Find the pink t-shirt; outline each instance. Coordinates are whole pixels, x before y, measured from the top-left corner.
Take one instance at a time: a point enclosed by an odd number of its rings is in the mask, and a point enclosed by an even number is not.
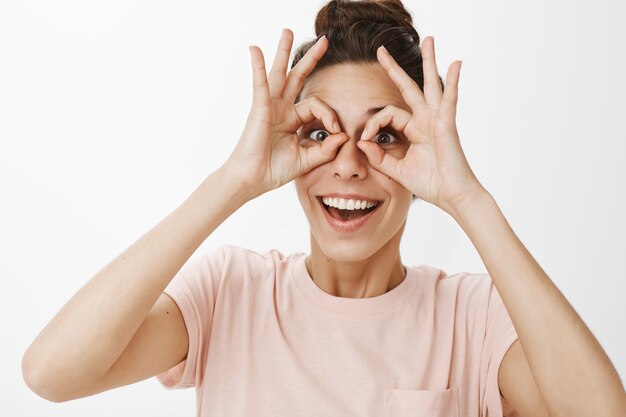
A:
[[[500,395],[497,378],[499,365],[506,351],[518,337],[503,303],[489,275],[462,273],[449,276],[441,270],[427,265],[407,266],[407,277],[393,289],[379,296],[367,298],[343,298],[326,293],[315,284],[305,266],[306,253],[296,253],[286,256],[274,249],[263,254],[230,245],[223,245],[200,256],[192,257],[175,276],[165,291],[179,305],[190,337],[187,358],[176,366],[155,377],[167,388],[196,387],[198,416],[284,417],[305,416],[439,417],[502,416],[510,407]]]

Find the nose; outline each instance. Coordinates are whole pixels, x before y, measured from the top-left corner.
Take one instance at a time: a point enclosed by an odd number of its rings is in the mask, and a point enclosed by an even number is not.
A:
[[[366,178],[369,163],[366,156],[356,144],[358,139],[355,137],[351,137],[340,146],[332,165],[333,173],[334,177],[340,179],[362,179]]]

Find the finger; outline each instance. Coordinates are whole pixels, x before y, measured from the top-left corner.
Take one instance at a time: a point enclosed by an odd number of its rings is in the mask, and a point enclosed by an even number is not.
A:
[[[320,99],[316,97],[310,97],[294,105],[294,108],[300,120],[300,124],[310,123],[315,120],[321,120],[326,129],[333,133],[339,133],[341,130],[336,113],[330,106]]]
[[[424,93],[426,102],[437,107],[442,97],[442,90],[440,82],[436,63],[434,47],[434,37],[430,36],[424,39],[422,50],[424,74]]]
[[[286,82],[283,93],[283,97],[290,102],[295,102],[295,99],[301,90],[307,77],[324,54],[326,52],[328,45],[328,41],[324,34],[307,52],[291,71],[287,74]]]
[[[293,32],[284,27],[273,64],[268,76],[270,93],[272,98],[276,98],[281,96],[285,81],[289,58],[293,42]]]
[[[260,107],[267,106],[270,101],[270,98],[266,73],[265,64],[262,52],[259,47],[250,45],[249,48],[251,56],[251,61],[253,72],[253,94],[252,107]]]
[[[447,124],[455,124],[456,112],[458,97],[458,86],[462,61],[455,61],[449,67],[443,94],[439,109],[441,119]]]
[[[377,51],[377,58],[392,80],[399,89],[404,99],[414,113],[416,112],[418,108],[425,106],[425,102],[423,94],[416,82],[400,67],[384,46],[380,46]]]
[[[330,161],[334,159],[340,146],[349,139],[349,136],[344,133],[334,134],[329,136],[323,140],[320,146],[304,147],[299,147],[299,151],[301,154],[302,161],[306,161],[304,165],[304,173],[321,164]]]
[[[365,154],[371,166],[377,170],[389,176],[398,182],[398,176],[400,160],[387,153],[377,144],[367,141],[358,141],[357,145]]]
[[[402,108],[392,105],[387,105],[381,110],[370,117],[366,122],[360,140],[367,141],[374,137],[382,127],[391,126],[395,131],[403,132],[412,117],[412,114]],[[407,138],[412,142],[414,141],[407,134]]]

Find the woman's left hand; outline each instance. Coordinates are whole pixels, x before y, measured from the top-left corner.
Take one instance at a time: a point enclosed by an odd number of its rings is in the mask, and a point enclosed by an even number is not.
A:
[[[391,177],[421,199],[431,203],[452,214],[464,203],[479,194],[486,192],[472,171],[462,150],[455,122],[461,61],[455,61],[449,67],[444,92],[442,89],[435,62],[434,41],[433,37],[426,37],[423,42],[422,49],[424,73],[424,94],[415,82],[396,62],[383,46],[377,50],[378,60],[399,89],[411,112],[389,105],[367,120],[363,134],[357,145],[365,154],[373,167]],[[378,145],[370,141],[381,129],[388,125],[403,134],[411,142],[404,158],[399,159],[384,150]]]

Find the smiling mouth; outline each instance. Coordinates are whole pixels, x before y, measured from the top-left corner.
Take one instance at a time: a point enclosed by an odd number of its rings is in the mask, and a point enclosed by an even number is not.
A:
[[[317,199],[322,207],[329,213],[331,217],[341,221],[347,221],[365,216],[369,213],[376,210],[380,206],[382,202],[376,200],[376,204],[372,207],[360,209],[355,208],[353,209],[342,209],[335,207],[330,206],[323,201],[321,196],[318,196]]]

